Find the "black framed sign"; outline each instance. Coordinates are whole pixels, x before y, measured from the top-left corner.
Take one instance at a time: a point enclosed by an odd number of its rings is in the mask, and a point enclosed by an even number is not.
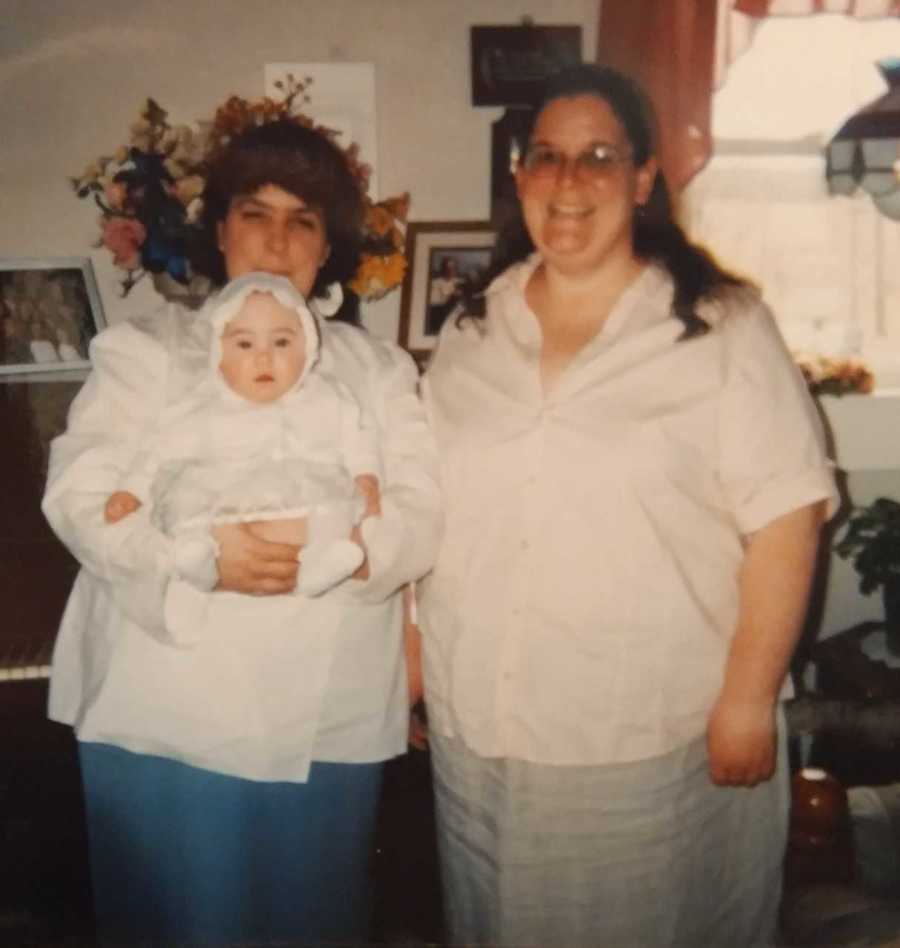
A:
[[[581,61],[581,26],[541,26],[526,24],[518,26],[472,26],[470,36],[471,60],[472,102],[473,106],[503,106],[526,105],[531,103],[545,78],[565,66]]]

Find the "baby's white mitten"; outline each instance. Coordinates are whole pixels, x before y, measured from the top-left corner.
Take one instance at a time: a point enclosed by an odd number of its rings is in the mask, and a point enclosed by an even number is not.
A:
[[[365,554],[359,545],[349,540],[338,540],[330,542],[313,542],[303,548],[301,554],[301,563],[296,590],[304,596],[316,597],[351,576],[363,562]]]
[[[220,552],[219,545],[210,532],[208,525],[203,528],[182,532],[175,536],[173,546],[174,551],[173,578],[185,581],[201,592],[210,592],[219,581],[217,562]]]

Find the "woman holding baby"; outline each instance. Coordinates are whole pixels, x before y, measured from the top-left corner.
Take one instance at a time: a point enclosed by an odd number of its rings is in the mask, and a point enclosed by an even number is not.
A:
[[[357,266],[362,205],[360,190],[339,149],[318,133],[280,120],[251,130],[234,140],[210,170],[205,197],[206,256],[200,265],[218,286],[244,277],[241,299],[218,292],[195,314],[175,305],[104,331],[92,345],[93,372],[72,408],[67,432],[54,442],[44,509],[52,526],[82,564],[62,624],[53,661],[49,715],[76,728],[84,783],[97,922],[103,940],[187,943],[358,941],[368,932],[368,860],[383,761],[406,749],[407,689],[402,656],[400,587],[425,573],[434,559],[440,525],[433,445],[416,394],[416,369],[408,356],[354,327],[322,318],[335,286],[350,278]],[[332,509],[334,471],[353,456],[339,489],[344,525],[328,536],[309,510]],[[304,550],[316,567],[315,582],[304,585]],[[285,484],[302,484],[306,507]]]

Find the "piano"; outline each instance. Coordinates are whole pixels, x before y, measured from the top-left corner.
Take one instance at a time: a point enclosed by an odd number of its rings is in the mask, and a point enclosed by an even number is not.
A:
[[[53,534],[40,511],[49,441],[63,426],[67,410],[80,382],[11,381],[0,375],[0,842],[0,944],[59,944],[70,938],[90,943],[92,926],[83,809],[76,743],[70,728],[47,720],[46,709],[49,669],[56,632],[78,565]]]
[[[0,385],[0,556],[0,682],[47,679],[57,626],[78,567],[74,560],[54,536],[40,511],[50,439],[63,428],[67,409],[78,387],[78,382],[6,382]]]

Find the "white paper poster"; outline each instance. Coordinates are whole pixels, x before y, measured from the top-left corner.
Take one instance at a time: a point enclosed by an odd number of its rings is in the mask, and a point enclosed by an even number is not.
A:
[[[374,63],[274,63],[265,65],[265,94],[274,99],[284,97],[275,86],[276,81],[284,81],[289,73],[297,79],[311,78],[312,82],[306,91],[311,101],[301,105],[300,109],[318,123],[340,131],[339,144],[344,148],[355,141],[359,146],[361,160],[372,168],[369,194],[374,199],[378,199],[377,164],[378,160]]]

